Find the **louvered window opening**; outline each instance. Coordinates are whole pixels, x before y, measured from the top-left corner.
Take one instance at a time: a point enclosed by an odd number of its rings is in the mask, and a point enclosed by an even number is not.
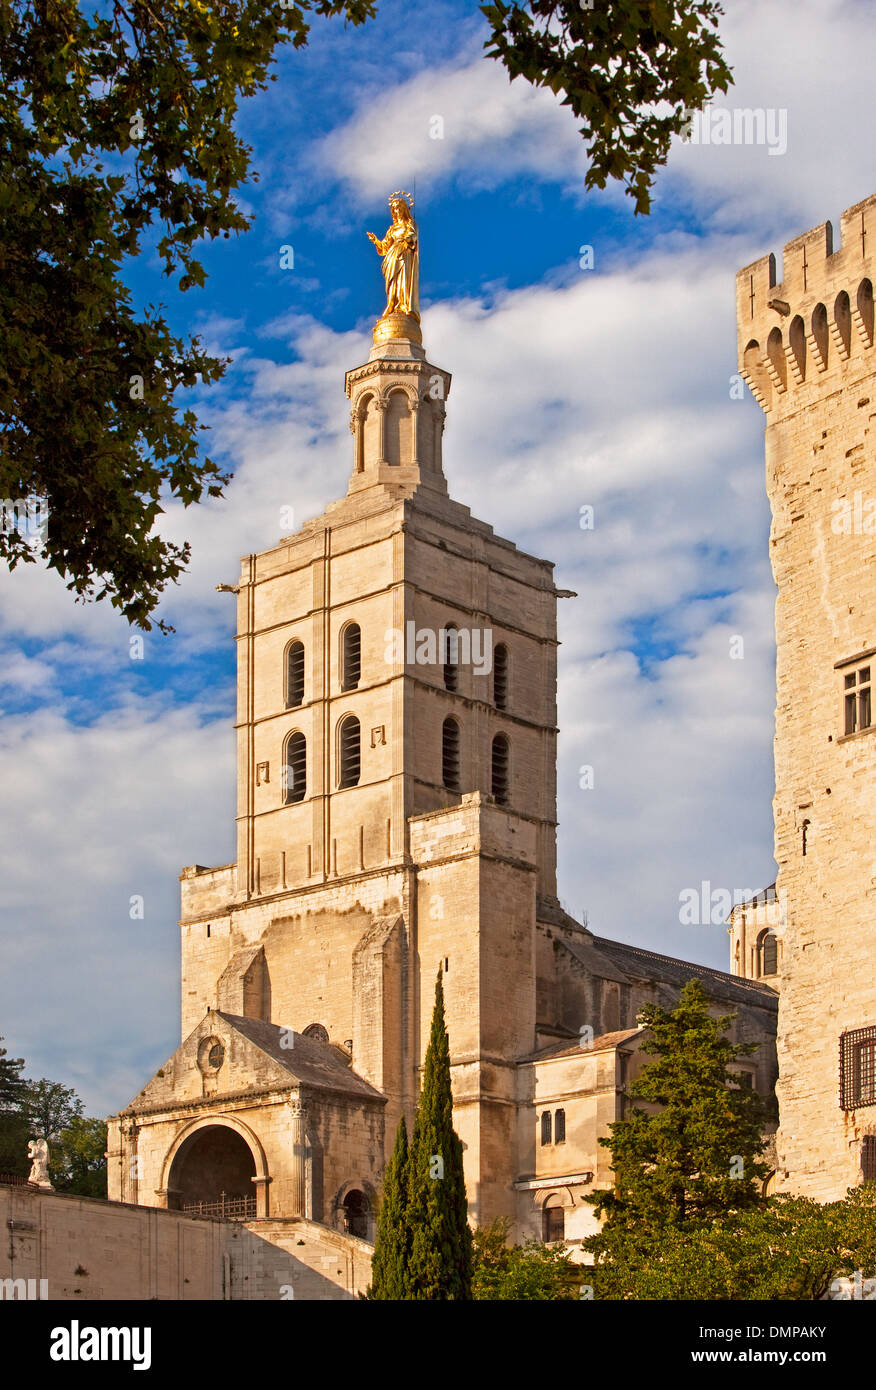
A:
[[[443,672],[445,689],[453,693],[457,692],[458,686],[459,639],[458,630],[454,627],[449,627],[444,630],[445,652],[445,659]]]
[[[287,804],[297,803],[303,800],[306,794],[306,741],[303,733],[295,733],[288,739],[286,759],[286,790],[285,799]]]
[[[458,724],[452,719],[444,720],[442,735],[442,773],[444,788],[457,793],[460,788],[460,732]]]
[[[360,777],[361,763],[360,738],[360,726],[357,718],[351,716],[344,719],[340,731],[340,772],[339,787],[344,788],[358,785]]]
[[[494,659],[494,702],[497,709],[503,710],[507,709],[508,693],[508,655],[507,648],[504,644],[500,644],[495,648]]]
[[[291,708],[299,706],[303,703],[304,695],[305,660],[304,647],[302,643],[297,641],[291,644],[288,653],[287,688],[287,706]]]
[[[347,690],[358,687],[361,675],[361,632],[358,624],[353,623],[346,628],[343,635],[343,672],[342,689]]]
[[[504,805],[508,803],[509,795],[509,744],[507,738],[503,735],[498,735],[493,739],[492,750],[492,794],[498,804]]]

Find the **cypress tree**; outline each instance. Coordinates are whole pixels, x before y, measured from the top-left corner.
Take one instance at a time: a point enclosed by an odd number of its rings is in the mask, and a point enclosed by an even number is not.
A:
[[[409,1243],[409,1232],[406,1217],[409,1151],[406,1124],[403,1115],[398,1126],[393,1153],[385,1169],[372,1266],[372,1281],[365,1297],[372,1300],[400,1300],[406,1297],[406,1271]]]
[[[405,1298],[419,1300],[466,1300],[472,1298],[472,1236],[468,1224],[461,1141],[453,1129],[449,1045],[445,1024],[442,976],[438,973],[430,1038],[424,1065],[422,1089],[418,1103],[408,1165],[407,1220],[410,1236]]]

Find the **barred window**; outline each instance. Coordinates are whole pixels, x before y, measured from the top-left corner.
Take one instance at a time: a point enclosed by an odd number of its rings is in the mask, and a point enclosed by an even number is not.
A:
[[[554,1142],[559,1143],[564,1142],[566,1137],[565,1130],[565,1113],[564,1109],[557,1109],[554,1116]]]
[[[845,736],[871,727],[872,720],[871,697],[871,668],[868,664],[844,675],[844,684]]]
[[[552,1141],[552,1117],[550,1111],[544,1111],[541,1116],[541,1145],[544,1146],[550,1145]]]
[[[840,1039],[840,1107],[845,1110],[876,1104],[876,1027],[872,1026],[844,1033]]]
[[[862,1177],[865,1182],[876,1180],[876,1135],[866,1135],[863,1139],[861,1155],[861,1165]]]

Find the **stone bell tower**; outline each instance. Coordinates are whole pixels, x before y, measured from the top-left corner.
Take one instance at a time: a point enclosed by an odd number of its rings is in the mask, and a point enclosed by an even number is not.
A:
[[[739,368],[766,415],[766,474],[772,512],[770,551],[776,586],[777,686],[775,748],[775,851],[782,940],[778,1044],[779,1078],[778,1186],[825,1201],[876,1173],[876,735],[870,691],[876,660],[876,367],[873,280],[876,263],[876,196],[842,214],[840,247],[834,247],[831,223],[823,224],[785,245],[782,283],[777,283],[775,257],[765,256],[737,274]]]
[[[375,244],[382,257],[388,307],[375,325],[368,360],[346,374],[352,442],[348,493],[273,547],[243,559],[238,586],[238,847],[236,863],[209,870],[195,865],[182,872],[182,1033],[192,1057],[206,1057],[203,1086],[217,1117],[223,1112],[222,1072],[211,1074],[208,1058],[232,1057],[238,1035],[265,1038],[297,1078],[312,1153],[307,1210],[338,1212],[343,1167],[368,1202],[401,1113],[412,1121],[439,968],[443,974],[457,1126],[463,1140],[469,1198],[476,1220],[516,1214],[518,1061],[536,1046],[536,905],[556,893],[556,602],[552,564],[523,553],[449,497],[441,452],[450,374],[429,362],[421,340],[417,294],[417,235],[408,200],[393,196],[391,228]],[[381,1097],[380,1127],[360,1151],[328,1124],[329,1102],[307,1099],[303,1054],[281,1040],[289,1032],[344,1055],[367,1108]],[[265,1184],[265,1209],[301,1207],[299,1176]],[[156,1166],[175,1172],[153,1124]],[[272,1132],[266,1129],[264,1171],[270,1177]]]

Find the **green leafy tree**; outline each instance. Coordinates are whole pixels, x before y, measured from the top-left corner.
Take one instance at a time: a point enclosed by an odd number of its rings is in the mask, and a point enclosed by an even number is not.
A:
[[[67,1128],[75,1118],[82,1116],[84,1107],[75,1090],[42,1077],[39,1081],[29,1081],[23,1103],[23,1108],[29,1122],[31,1135],[46,1138],[50,1143],[57,1140],[63,1130]]]
[[[477,1300],[543,1301],[567,1301],[579,1299],[582,1281],[586,1276],[581,1266],[574,1263],[565,1247],[546,1245],[533,1239],[518,1245],[509,1246],[507,1240],[510,1222],[507,1218],[499,1218],[489,1226],[476,1229],[473,1235],[473,1266],[472,1297]]]
[[[60,1132],[55,1145],[50,1150],[50,1175],[57,1190],[88,1197],[105,1199],[107,1194],[106,1183],[106,1159],[107,1129],[105,1121],[76,1114]]]
[[[24,1059],[14,1059],[9,1057],[6,1048],[0,1045],[0,1112],[16,1111],[20,1108],[25,1092],[27,1084],[21,1073],[25,1064]],[[4,1041],[0,1037],[0,1044]]]
[[[127,263],[154,244],[165,275],[176,277],[181,292],[206,282],[198,245],[245,231],[252,223],[234,197],[250,173],[250,150],[234,128],[239,102],[266,87],[278,46],[305,47],[312,17],[339,17],[358,26],[375,14],[375,0],[127,0],[0,0],[0,342],[0,498],[38,499],[18,526],[0,526],[0,557],[12,568],[41,556],[78,598],[107,598],[131,622],[148,629],[162,592],[185,569],[191,549],[157,536],[154,527],[169,497],[188,506],[221,494],[227,476],[199,448],[200,423],[178,398],[195,385],[220,380],[228,361],[208,355],[198,338],[172,335],[161,306],[135,311],[126,277]],[[609,178],[622,180],[640,212],[648,210],[650,182],[687,115],[730,81],[715,28],[721,8],[711,0],[615,0],[588,9],[575,0],[482,5],[491,28],[486,51],[515,76],[550,89],[581,119],[591,161],[587,183],[603,188]]]
[[[724,1218],[662,1229],[659,1240],[634,1241],[628,1232],[626,1246],[615,1246],[612,1261],[589,1271],[597,1298],[615,1300],[809,1300],[839,1296],[833,1280],[860,1272],[862,1290],[868,1298],[876,1285],[876,1188],[870,1184],[850,1191],[844,1200],[823,1205],[806,1198],[781,1195],[768,1199],[764,1206],[729,1212]],[[863,1279],[875,1281],[864,1292]]]
[[[28,1124],[23,1105],[28,1082],[20,1075],[25,1064],[24,1059],[9,1058],[6,1047],[0,1046],[0,1171],[26,1177],[30,1164],[27,1158]]]
[[[449,1043],[445,1022],[442,976],[438,974],[430,1037],[424,1064],[422,1087],[417,1108],[408,1163],[407,1219],[410,1235],[405,1298],[421,1300],[465,1300],[471,1298],[472,1258],[472,1237],[468,1222],[461,1142],[453,1127]]]
[[[250,0],[103,0],[82,6],[75,0],[0,0],[0,226],[0,498],[39,497],[49,520],[33,537],[24,526],[0,530],[0,554],[11,567],[41,555],[79,597],[108,598],[129,620],[146,628],[164,587],[179,576],[191,552],[154,534],[153,527],[168,494],[187,505],[218,494],[226,480],[212,460],[199,458],[197,417],[175,403],[177,391],[220,378],[227,364],[204,353],[198,339],[177,339],[157,308],[136,314],[122,269],[155,228],[162,269],[185,290],[206,280],[195,250],[199,241],[241,233],[250,223],[233,196],[248,174],[250,151],[233,128],[239,101],[265,87],[276,46],[307,43],[309,15],[341,15],[358,24],[373,13],[373,0],[297,0],[287,5]]]
[[[670,1011],[653,1004],[642,1009],[641,1022],[651,1032],[642,1049],[658,1059],[646,1065],[629,1090],[630,1097],[647,1102],[651,1109],[634,1107],[629,1116],[610,1125],[610,1136],[599,1142],[611,1150],[616,1187],[586,1198],[606,1220],[602,1231],[585,1244],[600,1259],[620,1258],[649,1240],[662,1240],[665,1229],[725,1216],[729,1212],[763,1205],[762,1187],[770,1168],[762,1161],[765,1106],[758,1094],[737,1084],[730,1066],[738,1057],[752,1054],[757,1045],[733,1043],[725,1034],[732,1016],[713,1018],[700,981],[692,980],[682,990],[677,1007]]]
[[[372,1264],[372,1281],[366,1296],[373,1300],[400,1300],[406,1297],[406,1272],[409,1249],[409,1231],[407,1219],[407,1195],[409,1152],[406,1122],[402,1115],[397,1130],[393,1153],[385,1169]]]
[[[685,133],[692,112],[699,109],[718,91],[726,92],[733,76],[722,55],[717,26],[723,10],[714,0],[620,0],[588,6],[578,0],[499,0],[481,7],[492,28],[487,53],[504,63],[512,79],[518,76],[554,92],[581,122],[580,132],[588,142],[589,165],[585,186],[604,188],[611,177],[622,182],[638,213],[648,213],[654,174],[666,161],[673,136]]]

